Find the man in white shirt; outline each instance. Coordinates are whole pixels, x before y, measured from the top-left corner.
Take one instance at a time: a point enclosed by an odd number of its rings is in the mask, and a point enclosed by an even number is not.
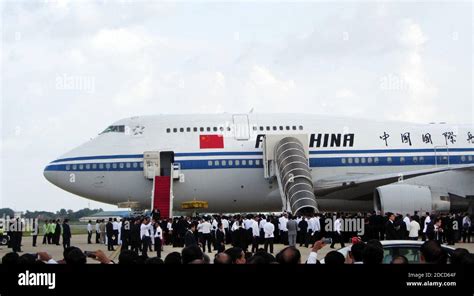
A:
[[[161,227],[159,223],[157,222],[155,222],[155,227],[156,225],[154,236],[154,242],[155,250],[157,253],[157,257],[160,258],[161,258],[161,254],[163,237],[163,232]]]
[[[252,230],[252,250],[251,250],[253,253],[257,251],[258,249],[258,245],[260,233],[259,227],[258,218],[256,215],[252,220],[253,221],[252,224],[251,228]]]
[[[149,246],[150,248],[151,242],[152,228],[148,217],[145,217],[142,222],[141,226],[140,227],[140,235],[142,242],[142,255],[146,258],[148,258],[147,253]]]
[[[268,252],[268,247],[270,247],[270,253],[273,253],[273,243],[275,227],[274,227],[273,223],[270,222],[270,218],[268,217],[264,226],[264,233],[265,241],[264,246],[265,252]]]
[[[278,227],[279,225],[280,243],[281,243],[285,245],[288,245],[288,231],[287,226],[288,218],[287,220],[287,215],[285,212],[278,220],[279,222]]]
[[[428,226],[431,222],[431,218],[428,212],[426,212],[426,217],[424,221],[423,234],[423,240],[427,239],[426,238],[426,234]]]
[[[466,213],[462,221],[462,235],[463,243],[470,243],[470,233],[471,225],[471,220],[468,213]]]
[[[88,232],[87,243],[90,244],[91,244],[92,230],[93,230],[91,222],[91,220],[89,220],[87,226],[87,234]]]
[[[403,233],[404,237],[404,238],[409,237],[410,229],[410,215],[408,214],[407,213],[403,220],[404,224],[405,222],[406,228],[406,235],[404,234]]]
[[[409,239],[412,240],[418,240],[419,233],[420,227],[419,223],[411,217],[410,216]]]
[[[263,215],[261,215],[259,224],[260,234],[260,242],[263,243],[264,243],[264,226],[266,223],[266,217]]]
[[[231,239],[229,225],[229,220],[224,216],[221,220],[222,226],[225,233],[225,238],[226,242],[231,242]]]
[[[206,243],[208,247],[208,252],[212,252],[211,247],[211,230],[212,226],[210,222],[209,224],[209,219],[207,216],[204,221],[200,225],[200,227],[202,235],[202,241],[201,241],[204,254],[206,251]]]
[[[113,244],[116,245],[118,244],[119,228],[120,230],[119,222],[118,224],[117,218],[114,218],[113,224],[113,228],[114,242]]]
[[[313,243],[318,240],[320,239],[321,226],[320,225],[320,219],[319,214],[316,214],[315,216],[310,219],[311,227],[313,231],[311,241],[311,243]]]
[[[342,226],[343,221],[341,216],[339,215],[341,214],[337,214],[336,219],[334,222],[334,227],[333,231],[334,235],[331,246],[329,247],[334,248],[335,243],[340,243],[342,249],[343,248],[345,247],[343,236],[342,233]]]

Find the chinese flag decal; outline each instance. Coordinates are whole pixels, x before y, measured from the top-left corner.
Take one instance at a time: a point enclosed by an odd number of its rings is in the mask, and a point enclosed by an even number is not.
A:
[[[224,140],[223,135],[200,135],[199,141],[200,145],[200,149],[215,149],[224,148]]]

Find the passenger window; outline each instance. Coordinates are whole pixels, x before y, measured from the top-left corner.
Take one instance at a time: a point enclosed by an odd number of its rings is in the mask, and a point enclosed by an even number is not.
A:
[[[167,133],[170,133],[171,131],[170,127],[169,129],[168,127],[166,130]]]
[[[72,168],[73,170],[77,170],[77,165],[73,165]]]
[[[257,166],[260,165],[260,160],[255,160],[255,163]]]
[[[286,130],[290,130],[290,126],[286,126]]]
[[[86,164],[85,168],[86,166],[86,170],[90,170],[90,164]]]
[[[121,163],[120,162],[119,167],[123,169],[124,167],[124,163]]]
[[[213,162],[212,161],[208,161],[208,166],[212,166],[213,164]]]
[[[131,163],[127,162],[126,164],[126,168],[131,168]]]
[[[134,162],[133,165],[134,168],[137,168],[138,167],[138,163],[136,162]]]
[[[303,130],[303,126],[300,125],[299,128],[299,130]]]
[[[117,163],[113,163],[112,166],[113,169],[117,169]]]
[[[218,128],[217,127],[213,127],[213,131],[216,132],[218,131]]]
[[[276,131],[277,129],[277,127],[275,126],[273,126],[273,130]]]
[[[186,130],[187,132],[191,132],[191,128],[189,127],[187,127]]]
[[[209,132],[212,130],[210,129],[212,128],[208,127],[205,129]]]
[[[70,169],[70,165],[66,165],[66,170],[69,171]]]
[[[253,160],[249,160],[248,163],[250,166],[253,165]]]
[[[262,126],[260,126],[260,131],[264,131],[264,127]]]
[[[214,163],[215,166],[219,166],[219,161],[217,160],[215,160]]]
[[[180,132],[184,132],[184,128],[180,128]]]
[[[245,166],[246,164],[246,160],[242,160],[242,165]]]
[[[80,166],[79,164],[79,170],[83,170],[84,168],[85,167],[81,164]]]
[[[231,160],[228,161],[229,166],[232,166],[233,165],[233,161]]]
[[[173,133],[176,133],[177,132],[177,128],[173,128]]]
[[[235,165],[238,166],[240,165],[240,161],[239,160],[235,160]]]
[[[284,130],[284,127],[283,126],[279,126],[280,131],[281,130]]]
[[[204,127],[200,127],[200,131],[203,132],[204,132]]]
[[[196,128],[195,126],[193,129],[194,132],[197,132],[198,130],[197,126]]]
[[[100,163],[102,164],[99,164],[99,169],[104,169],[104,164]]]
[[[297,127],[296,126],[292,126],[293,131],[294,130],[297,130]]]
[[[341,163],[344,164],[346,163],[346,159],[345,158],[341,158]]]
[[[257,126],[253,126],[253,130],[256,131],[257,131]]]
[[[266,126],[266,130],[268,131],[272,130],[270,128],[270,126]]]

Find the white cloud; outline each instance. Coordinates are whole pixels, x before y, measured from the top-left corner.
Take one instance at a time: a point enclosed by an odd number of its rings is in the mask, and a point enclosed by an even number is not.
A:
[[[408,84],[408,99],[404,105],[404,111],[398,115],[400,120],[417,121],[421,120],[427,122],[436,115],[436,104],[434,100],[437,94],[437,87],[429,80],[429,76],[426,72],[423,63],[423,56],[424,48],[428,38],[424,33],[420,25],[410,20],[403,20],[401,30],[400,41],[407,49],[405,56],[405,60],[401,66],[400,71],[402,79]]]
[[[91,41],[91,45],[97,49],[108,53],[113,52],[117,52],[123,54],[127,54],[139,51],[150,45],[152,42],[152,38],[146,33],[142,30],[134,28],[120,28],[116,29],[101,29],[92,37]]]

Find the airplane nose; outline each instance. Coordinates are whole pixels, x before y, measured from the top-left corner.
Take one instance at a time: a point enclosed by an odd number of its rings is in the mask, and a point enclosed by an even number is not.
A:
[[[55,185],[57,185],[56,175],[52,170],[52,165],[50,162],[45,168],[43,172],[43,175],[47,181],[48,180],[51,183]]]

